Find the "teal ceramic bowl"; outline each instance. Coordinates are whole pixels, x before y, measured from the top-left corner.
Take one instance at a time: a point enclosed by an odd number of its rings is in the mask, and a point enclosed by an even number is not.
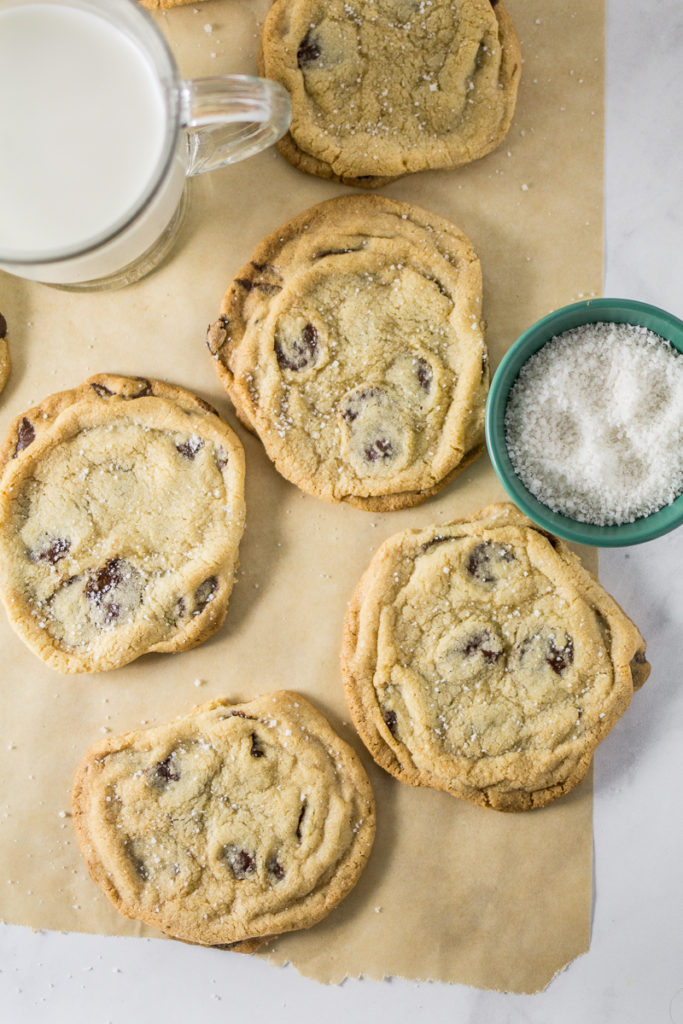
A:
[[[635,300],[608,298],[599,298],[576,303],[561,308],[539,320],[517,339],[504,357],[493,378],[486,407],[486,443],[496,473],[513,502],[536,524],[564,539],[583,544],[601,547],[627,546],[651,540],[668,532],[683,524],[683,494],[679,496],[674,502],[645,517],[623,525],[601,526],[580,522],[555,512],[537,500],[527,489],[516,474],[507,451],[504,421],[509,392],[523,364],[547,342],[557,335],[587,323],[604,322],[628,323],[644,327],[666,339],[683,354],[683,321],[661,309]]]

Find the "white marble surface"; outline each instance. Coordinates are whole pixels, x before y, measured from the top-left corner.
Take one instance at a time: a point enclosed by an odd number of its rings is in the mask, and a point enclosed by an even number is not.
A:
[[[601,555],[601,580],[643,629],[653,669],[651,679],[597,753],[595,764],[595,890],[591,948],[536,996],[517,996],[436,984],[356,981],[328,988],[302,978],[292,969],[276,969],[258,960],[156,940],[111,939],[42,933],[0,925],[0,1020],[9,1024],[157,1021],[170,1024],[189,1016],[203,1024],[244,1019],[252,1023],[272,1015],[279,1022],[414,1020],[476,1024],[604,1024],[683,1024],[683,815],[680,796],[683,767],[683,529],[640,547],[607,551]],[[608,0],[605,294],[638,298],[683,314],[683,1],[675,0]]]

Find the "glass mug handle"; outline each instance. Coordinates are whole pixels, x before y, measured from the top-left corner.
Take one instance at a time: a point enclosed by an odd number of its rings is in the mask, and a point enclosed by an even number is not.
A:
[[[278,83],[250,76],[232,75],[182,81],[180,91],[180,119],[187,135],[187,176],[194,176],[242,160],[268,147],[282,137],[289,127],[291,116],[291,107],[288,93]]]

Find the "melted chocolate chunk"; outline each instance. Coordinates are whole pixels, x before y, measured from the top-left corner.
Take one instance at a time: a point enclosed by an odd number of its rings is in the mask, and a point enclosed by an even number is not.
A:
[[[322,51],[319,43],[315,38],[311,29],[309,29],[300,44],[297,51],[297,61],[298,67],[302,69],[308,65],[315,63],[320,58]]]
[[[36,552],[29,552],[29,559],[34,562],[41,561],[46,562],[52,565],[56,565],[70,550],[71,542],[63,538],[56,538],[50,543],[48,547]]]
[[[256,863],[255,856],[243,849],[235,845],[230,844],[223,847],[222,855],[231,869],[234,876],[237,880],[244,880],[248,875],[253,874],[256,869]]]
[[[17,441],[13,457],[17,456],[19,452],[27,448],[35,439],[35,430],[31,422],[25,417],[23,417],[17,430]]]
[[[546,656],[546,660],[555,673],[559,675],[573,662],[573,642],[571,637],[567,637],[564,647],[560,649],[556,645],[552,637],[549,638],[548,649],[549,653]]]
[[[6,319],[2,313],[0,313],[0,339],[6,338],[8,328],[7,327],[7,323]]]
[[[180,780],[180,771],[178,766],[173,757],[170,753],[166,759],[156,764],[153,768],[149,770],[152,780],[157,784],[165,785],[169,782],[175,782]]]
[[[120,613],[120,606],[116,601],[106,599],[116,587],[120,585],[124,578],[123,571],[125,563],[122,559],[111,559],[100,569],[90,576],[84,590],[85,596],[98,606],[105,607],[105,614],[104,618],[105,624],[110,624],[118,618]]]
[[[153,390],[151,382],[143,378],[139,378],[140,390],[129,397],[136,399],[153,395]]]
[[[104,398],[112,396],[114,392],[104,385],[98,382],[91,382],[91,387],[100,398]]]
[[[419,385],[425,392],[430,393],[433,376],[432,368],[427,361],[420,357],[417,361],[417,366],[416,373]]]
[[[480,653],[487,664],[494,664],[502,654],[502,651],[494,649],[493,638],[490,633],[485,631],[481,633],[473,635],[467,642],[462,652],[466,657]]]
[[[266,868],[269,874],[277,881],[279,881],[283,879],[285,875],[284,869],[275,856],[273,856],[267,861]]]
[[[229,462],[227,453],[223,447],[219,446],[216,451],[216,464],[221,472]]]
[[[176,619],[178,620],[183,619],[185,615],[187,610],[185,599],[181,595],[178,599],[176,607]]]
[[[378,438],[369,445],[364,448],[364,455],[367,461],[374,462],[380,459],[386,460],[392,458],[395,453],[393,445],[388,439],[382,438]]]
[[[187,442],[183,442],[175,446],[179,453],[190,460],[194,460],[195,456],[203,446],[204,442],[200,438],[192,436]]]
[[[394,710],[388,709],[383,712],[383,719],[388,729],[395,738],[397,737],[397,730],[398,724],[397,715]]]
[[[257,758],[265,757],[265,752],[256,733],[251,733],[251,744],[250,753],[252,757]]]
[[[469,555],[466,565],[467,571],[474,577],[485,583],[497,582],[498,577],[494,571],[493,564],[497,561],[510,562],[514,560],[514,556],[510,550],[502,545],[495,545],[489,542],[483,542],[475,547]]]
[[[226,718],[233,717],[237,717],[242,719],[253,720],[258,720],[252,716],[242,711],[236,710],[231,712],[225,716]]]
[[[275,338],[274,349],[279,368],[294,371],[300,371],[314,364],[317,354],[319,335],[313,324],[307,323],[302,330],[300,337],[289,343],[285,343],[279,338]]]
[[[218,582],[216,576],[211,576],[204,581],[197,589],[194,596],[195,602],[195,607],[192,614],[196,617],[208,605],[213,598],[218,586]]]
[[[100,604],[102,597],[123,581],[123,569],[124,563],[122,559],[110,559],[110,560],[90,578],[88,583],[85,588],[86,597]]]

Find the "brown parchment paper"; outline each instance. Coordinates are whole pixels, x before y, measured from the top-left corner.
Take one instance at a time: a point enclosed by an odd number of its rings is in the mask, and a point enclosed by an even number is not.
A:
[[[361,754],[375,787],[379,832],[369,866],[351,896],[314,930],[280,938],[266,954],[276,965],[291,961],[303,974],[327,983],[353,976],[431,979],[520,992],[536,991],[589,945],[591,902],[591,781],[544,810],[514,816],[471,807],[445,794],[405,787],[374,767],[348,722],[338,668],[340,633],[347,600],[378,543],[397,530],[458,517],[504,496],[485,455],[435,499],[416,509],[382,515],[329,505],[297,491],[274,472],[256,439],[237,426],[247,454],[247,528],[241,551],[241,570],[225,625],[212,640],[186,654],[149,656],[110,674],[61,677],[24,648],[0,612],[0,918],[38,928],[130,935],[153,933],[118,916],[88,877],[78,853],[69,817],[71,781],[81,754],[106,731],[119,732],[169,719],[218,694],[241,698],[280,686],[298,689],[314,702]],[[493,155],[462,171],[424,173],[399,180],[382,191],[450,218],[470,236],[483,261],[484,305],[493,368],[514,338],[537,317],[566,302],[601,292],[604,0],[506,0],[523,43],[524,67],[518,109],[509,137]],[[99,370],[160,377],[193,389],[236,425],[204,344],[205,328],[217,314],[224,289],[264,234],[310,205],[349,189],[298,172],[273,151],[192,181],[190,213],[172,258],[151,277],[118,293],[72,294],[0,274],[0,309],[8,321],[14,368],[0,402],[0,430],[3,434],[11,418],[52,391],[70,387]],[[156,15],[186,76],[254,72],[259,30],[269,0],[210,0]]]

